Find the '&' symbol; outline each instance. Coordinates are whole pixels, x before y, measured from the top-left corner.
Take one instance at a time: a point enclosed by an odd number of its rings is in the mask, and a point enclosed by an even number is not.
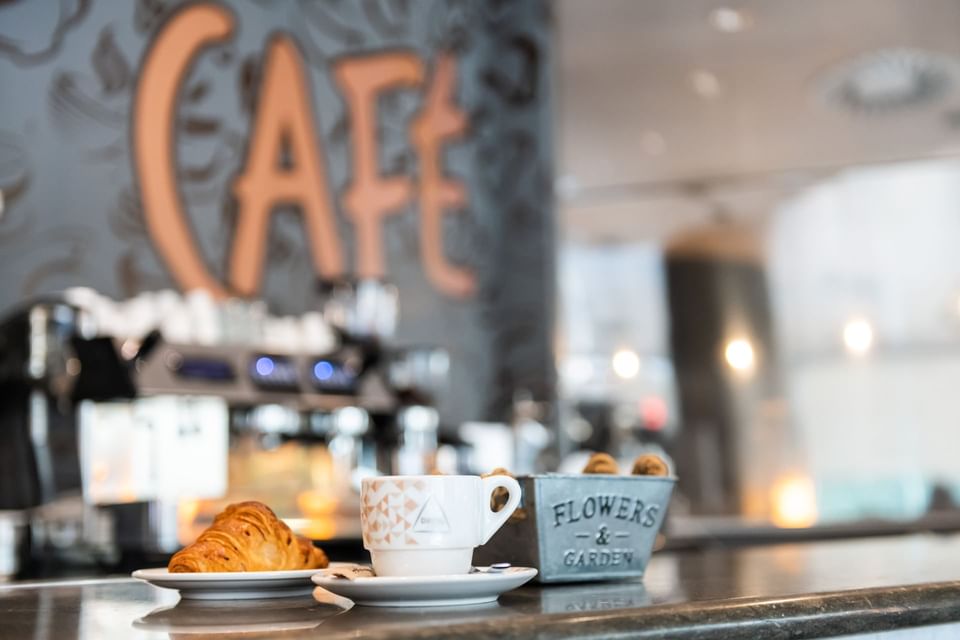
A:
[[[598,530],[596,539],[596,543],[600,545],[608,545],[610,538],[610,534],[608,529],[605,525],[601,525]]]

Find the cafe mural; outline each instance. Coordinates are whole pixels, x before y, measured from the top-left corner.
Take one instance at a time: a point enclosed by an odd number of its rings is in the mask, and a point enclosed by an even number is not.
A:
[[[144,291],[205,289],[215,297],[264,298],[273,313],[301,313],[319,305],[319,282],[344,278],[377,278],[396,283],[400,293],[399,342],[440,344],[452,352],[451,393],[440,405],[446,422],[505,418],[513,395],[522,390],[544,400],[552,397],[553,224],[549,104],[549,12],[545,2],[398,0],[251,0],[223,2],[68,0],[38,1],[0,2],[0,271],[0,309],[9,310],[25,299],[83,284],[120,300]]]

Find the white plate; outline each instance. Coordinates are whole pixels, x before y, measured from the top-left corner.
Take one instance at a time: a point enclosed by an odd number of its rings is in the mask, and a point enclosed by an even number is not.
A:
[[[343,573],[343,567],[330,567],[314,575],[311,580],[322,588],[339,596],[345,597],[360,605],[386,607],[456,606],[493,602],[503,593],[523,585],[537,574],[536,568],[513,567],[497,572],[487,572],[485,567],[479,568],[479,572],[462,575],[450,575],[415,577],[389,577],[363,576],[350,579],[334,576]]]
[[[167,568],[137,570],[132,573],[132,577],[145,581],[157,587],[178,590],[183,599],[201,599],[208,600],[274,598],[308,594],[313,590],[309,579],[321,569],[274,571],[190,573],[170,573]],[[337,568],[345,563],[331,563],[330,568]]]

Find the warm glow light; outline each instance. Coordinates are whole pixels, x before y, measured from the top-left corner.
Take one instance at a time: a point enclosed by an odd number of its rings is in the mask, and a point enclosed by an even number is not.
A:
[[[118,503],[123,504],[137,502],[139,497],[137,490],[127,482],[124,482],[119,489],[117,499]]]
[[[311,490],[307,490],[297,494],[296,499],[297,505],[301,512],[310,518],[332,514],[336,511],[338,504],[338,500],[333,496],[326,492]]]
[[[716,30],[726,33],[735,33],[747,29],[752,23],[751,17],[743,11],[728,7],[719,7],[710,12],[710,21]]]
[[[200,509],[200,501],[193,499],[181,499],[177,505],[177,531],[178,541],[182,544],[188,544],[194,541],[198,534],[196,530],[197,523],[196,522]]]
[[[199,511],[200,504],[199,500],[185,499],[179,502],[177,506],[177,518],[178,522],[192,523],[196,518]]]
[[[640,370],[640,359],[635,351],[628,349],[620,349],[614,353],[612,360],[612,366],[614,371],[617,376],[623,379],[631,379],[637,376]]]
[[[295,528],[297,532],[313,540],[328,540],[335,537],[337,532],[336,522],[331,517],[319,517],[304,520],[299,522],[299,526]],[[292,526],[291,521],[287,524]]]
[[[694,70],[690,75],[690,82],[693,89],[697,94],[704,98],[711,99],[717,97],[721,91],[721,86],[718,77],[712,72],[702,69]]]
[[[863,319],[854,319],[847,322],[843,330],[843,339],[845,347],[849,353],[859,356],[864,355],[869,352],[872,347],[874,339],[874,334],[873,329],[870,323]]]
[[[755,357],[754,350],[749,340],[742,338],[737,338],[729,341],[726,346],[724,356],[727,363],[733,370],[742,373],[748,373],[752,371],[755,365]]]
[[[808,527],[816,523],[817,515],[816,497],[814,486],[809,477],[795,475],[784,477],[775,482],[771,490],[772,512],[770,517],[776,526],[784,528],[795,528]]]

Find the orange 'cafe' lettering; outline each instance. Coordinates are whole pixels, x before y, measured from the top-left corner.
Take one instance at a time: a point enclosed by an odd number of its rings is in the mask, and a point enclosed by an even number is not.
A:
[[[278,204],[299,205],[316,273],[330,279],[344,274],[343,252],[338,234],[324,157],[314,123],[312,103],[301,56],[294,41],[284,34],[272,37],[266,48],[263,80],[243,169],[232,185],[238,204],[238,221],[229,259],[229,285],[222,284],[210,273],[192,236],[188,218],[177,191],[174,146],[176,95],[192,59],[205,47],[228,38],[233,32],[233,17],[227,9],[213,4],[194,4],[179,12],[158,34],[144,60],[133,112],[133,143],[137,177],[148,228],[159,254],[181,289],[205,288],[220,299],[232,294],[254,296],[260,289],[270,215]],[[444,175],[442,168],[442,145],[466,133],[466,115],[452,102],[457,60],[447,54],[439,54],[425,93],[424,106],[410,123],[410,138],[420,160],[418,181],[402,175],[383,176],[377,162],[376,105],[382,93],[425,84],[424,64],[413,52],[391,51],[343,58],[333,64],[333,75],[344,94],[353,140],[352,179],[344,194],[344,209],[356,229],[358,278],[386,276],[381,223],[417,196],[420,206],[420,257],[428,281],[447,296],[468,297],[475,291],[475,275],[447,262],[442,248],[442,214],[467,203],[464,185]],[[284,144],[288,144],[293,166],[281,167],[276,163]]]

